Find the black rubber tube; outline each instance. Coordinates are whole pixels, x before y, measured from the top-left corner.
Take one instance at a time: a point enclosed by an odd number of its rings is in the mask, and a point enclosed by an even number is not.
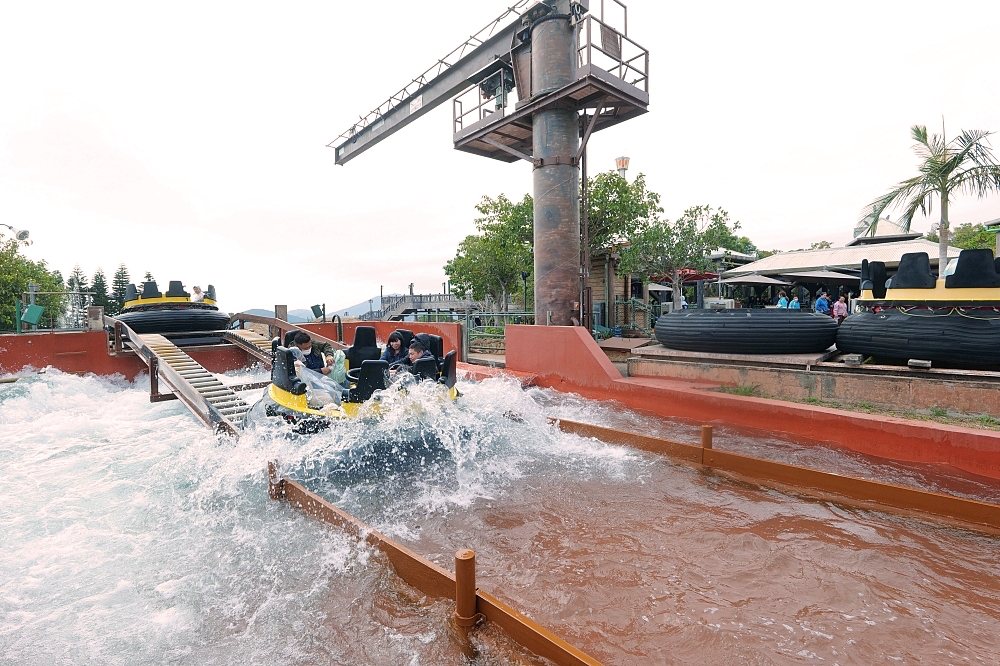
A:
[[[713,353],[748,354],[785,354],[819,352],[828,349],[837,340],[837,322],[828,316],[803,311],[783,309],[741,309],[719,310],[690,309],[661,316],[655,325],[655,337],[664,346],[675,349]]]

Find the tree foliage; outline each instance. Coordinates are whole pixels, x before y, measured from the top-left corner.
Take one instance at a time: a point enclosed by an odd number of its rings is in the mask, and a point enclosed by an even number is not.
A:
[[[131,281],[128,270],[124,263],[121,263],[115,273],[112,279],[111,292],[111,299],[109,303],[109,314],[113,315],[118,313],[124,308],[126,290],[128,285]]]
[[[952,233],[949,245],[962,249],[995,249],[995,234],[990,232],[981,224],[966,223],[956,227]],[[935,233],[929,233],[924,236],[934,242],[939,242],[939,236]]]
[[[588,223],[590,251],[592,255],[627,242],[637,233],[655,222],[663,212],[660,202],[660,195],[647,189],[644,173],[638,175],[631,183],[614,171],[607,171],[588,179]]]
[[[450,280],[454,291],[467,294],[476,300],[493,301],[487,307],[498,307],[506,311],[509,294],[520,292],[522,285],[521,271],[531,272],[533,261],[533,201],[529,194],[516,204],[502,194],[495,199],[485,196],[476,207],[481,216],[476,219],[477,234],[467,236],[459,245],[457,255],[447,262],[444,269]]]
[[[634,236],[630,245],[622,250],[619,271],[624,274],[636,274],[645,279],[655,276],[670,276],[673,288],[674,309],[679,309],[683,278],[682,271],[689,270],[703,271],[712,266],[709,254],[714,248],[713,243],[719,232],[718,224],[728,222],[728,214],[719,208],[714,214],[709,206],[697,206],[686,210],[676,221],[658,220],[647,226]]]
[[[109,296],[106,278],[102,269],[98,268],[93,277],[90,289],[94,294],[92,301],[93,305],[103,307],[106,313],[110,313],[111,300]]]
[[[890,206],[897,205],[903,207],[902,228],[907,232],[917,210],[926,215],[931,214],[935,196],[939,200],[940,220],[938,231],[939,253],[939,266],[946,267],[949,238],[948,204],[955,194],[962,192],[982,198],[988,194],[1000,192],[1000,166],[993,155],[988,139],[991,133],[979,130],[963,131],[949,142],[944,133],[929,135],[925,126],[917,125],[911,128],[911,136],[916,142],[914,149],[920,160],[918,176],[902,181],[886,194],[876,199],[863,210],[860,224],[874,237],[881,214]]]
[[[63,287],[62,278],[58,271],[49,271],[45,261],[35,262],[28,259],[21,254],[21,247],[29,245],[31,241],[17,241],[16,239],[0,237],[0,330],[16,330],[15,317],[15,301],[20,301],[23,293],[28,290],[29,281],[40,285],[39,291],[61,291]],[[58,317],[62,310],[62,298],[58,295],[42,295],[37,297],[36,302],[46,308],[48,314]]]
[[[712,211],[710,206],[699,206],[688,211],[697,211],[696,215],[700,221],[701,231],[711,252],[719,249],[728,250],[750,255],[757,255],[759,251],[756,245],[746,236],[740,236],[736,233],[741,227],[740,221],[736,221],[731,223],[728,212],[721,208]]]

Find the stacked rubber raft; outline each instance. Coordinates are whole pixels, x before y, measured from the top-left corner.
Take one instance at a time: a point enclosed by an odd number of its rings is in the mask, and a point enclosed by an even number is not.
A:
[[[654,337],[666,347],[688,351],[737,354],[784,354],[822,352],[835,343],[839,351],[890,360],[920,359],[965,367],[1000,366],[1000,260],[995,259],[991,250],[964,250],[942,280],[932,275],[927,253],[903,254],[896,274],[889,278],[883,262],[862,262],[861,297],[856,300],[863,310],[850,315],[839,328],[834,318],[805,311],[780,309],[682,310],[658,318]]]

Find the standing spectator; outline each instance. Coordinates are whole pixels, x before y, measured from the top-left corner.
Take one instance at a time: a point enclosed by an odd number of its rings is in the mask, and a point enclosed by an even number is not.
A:
[[[776,304],[778,308],[788,308],[789,304],[786,294],[783,290],[778,292],[778,300]]]
[[[848,311],[846,300],[846,296],[841,295],[833,307],[833,315],[837,320],[839,326],[846,318]]]
[[[792,299],[788,306],[789,309],[801,310],[801,305],[799,299],[796,294]]]
[[[814,308],[815,312],[828,316],[832,316],[831,313],[827,292],[821,292],[820,297],[816,300]]]

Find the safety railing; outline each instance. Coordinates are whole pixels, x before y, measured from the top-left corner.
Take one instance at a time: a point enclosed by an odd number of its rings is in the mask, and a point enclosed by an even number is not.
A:
[[[578,49],[578,67],[594,66],[647,93],[649,92],[649,51],[600,19],[588,14],[583,19],[580,25],[580,45]]]
[[[476,586],[475,553],[464,548],[455,554],[455,574],[450,572],[386,536],[312,492],[294,480],[279,477],[277,462],[268,462],[268,488],[270,499],[287,501],[304,512],[340,529],[353,538],[362,540],[385,555],[400,578],[424,594],[456,601],[452,621],[462,640],[468,641],[468,633],[484,621],[495,623],[514,641],[534,653],[560,666],[600,666],[600,662],[568,643],[526,616]]]
[[[626,446],[665,456],[679,462],[700,465],[715,473],[729,473],[764,486],[782,489],[790,488],[800,494],[825,501],[831,499],[864,508],[876,507],[888,511],[917,512],[951,521],[959,521],[963,526],[993,531],[1000,529],[1000,505],[952,495],[848,476],[714,449],[713,426],[702,426],[700,446],[588,424],[556,419],[558,426],[562,431],[595,438],[607,443]]]
[[[616,298],[615,305],[615,325],[623,329],[639,331],[647,335],[651,335],[653,317],[658,316],[654,311],[653,307],[639,299],[634,298],[626,300]]]
[[[505,326],[512,324],[535,324],[535,313],[527,312],[480,312],[472,311],[466,313],[464,331],[464,349],[471,353],[505,354]]]

